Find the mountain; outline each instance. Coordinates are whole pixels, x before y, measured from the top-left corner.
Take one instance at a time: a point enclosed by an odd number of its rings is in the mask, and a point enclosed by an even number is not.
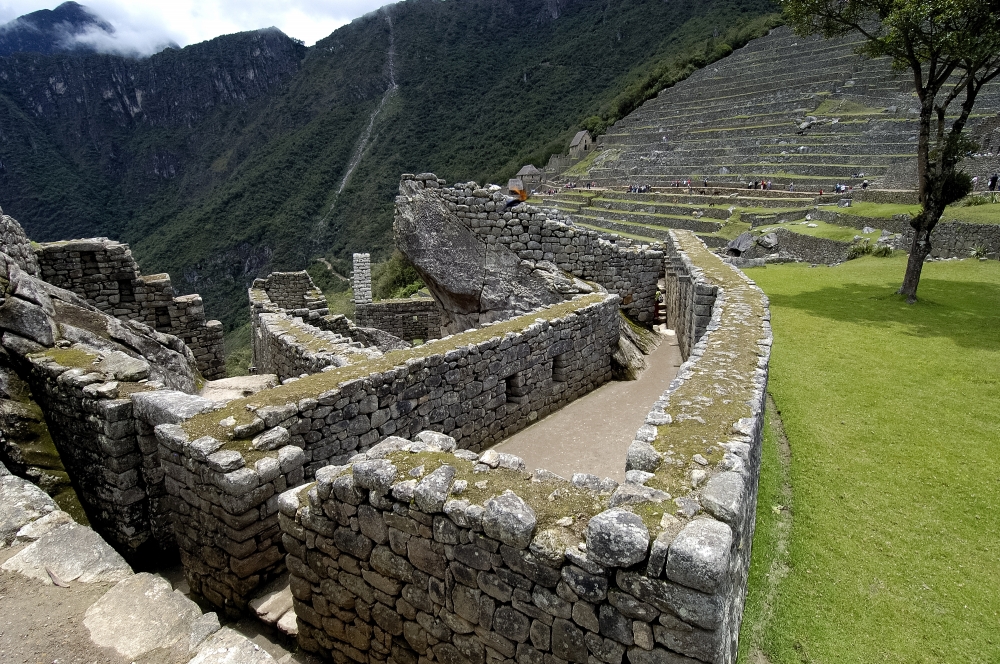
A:
[[[92,31],[99,31],[111,36],[114,32],[114,27],[80,4],[70,1],[60,5],[53,10],[41,10],[24,15],[0,27],[0,57],[21,52],[47,54],[66,51],[94,50],[77,42],[74,38]]]
[[[704,62],[718,56],[720,36],[734,30],[744,36],[766,28],[774,5],[765,0],[620,0],[407,0],[357,19],[308,49],[274,29],[227,36],[140,60],[100,54],[16,54],[0,58],[0,204],[37,240],[102,234],[129,242],[146,272],[170,271],[178,288],[203,293],[209,311],[232,329],[245,319],[245,288],[253,278],[274,269],[300,269],[320,255],[338,263],[359,249],[385,256],[390,247],[393,202],[400,172],[433,171],[450,180],[504,181],[527,161],[541,166],[553,151],[562,151],[585,118],[608,116],[665,61]]]

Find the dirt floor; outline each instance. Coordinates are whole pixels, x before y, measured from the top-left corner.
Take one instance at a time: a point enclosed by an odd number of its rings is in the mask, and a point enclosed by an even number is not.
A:
[[[112,583],[71,583],[69,589],[45,585],[16,573],[0,570],[0,661],[4,664],[130,664],[130,661],[111,649],[99,648],[91,642],[88,629],[83,625],[84,614],[91,605],[111,588]],[[12,556],[17,550],[0,549],[0,564]]]
[[[620,482],[624,481],[626,451],[653,404],[668,387],[682,361],[675,334],[664,335],[663,343],[646,359],[649,366],[636,381],[617,381],[608,383],[495,446],[496,451],[514,454],[524,459],[528,470],[543,468],[569,479],[573,473],[591,473],[600,477],[610,477]]]

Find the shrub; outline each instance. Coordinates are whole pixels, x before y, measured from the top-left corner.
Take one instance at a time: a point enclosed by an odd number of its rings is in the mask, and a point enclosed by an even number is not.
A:
[[[987,258],[988,252],[987,246],[980,244],[974,246],[970,251],[971,258],[983,259],[981,258]]]
[[[881,258],[886,258],[891,257],[893,253],[893,249],[888,245],[882,244],[878,244],[871,250],[870,255]]]
[[[372,269],[372,281],[373,299],[378,300],[402,298],[410,297],[425,285],[413,266],[403,254],[396,249],[388,260],[377,264]]]
[[[848,253],[847,259],[852,260],[867,255],[871,255],[873,252],[873,248],[869,240],[867,238],[851,246]]]

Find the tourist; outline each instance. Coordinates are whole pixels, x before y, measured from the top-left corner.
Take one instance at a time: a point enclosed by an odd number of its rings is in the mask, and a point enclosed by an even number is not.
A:
[[[788,189],[789,192],[794,192],[794,184],[793,182],[789,184]]]
[[[997,190],[998,181],[1000,181],[1000,174],[994,173],[988,182],[989,191],[993,192]]]
[[[862,185],[861,183],[862,190],[867,190],[869,184],[867,180],[863,180]]]

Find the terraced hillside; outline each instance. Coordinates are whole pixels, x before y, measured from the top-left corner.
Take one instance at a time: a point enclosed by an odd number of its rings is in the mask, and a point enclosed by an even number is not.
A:
[[[777,187],[829,191],[834,183],[859,184],[864,179],[886,189],[912,189],[915,185],[917,103],[907,76],[892,72],[887,59],[867,60],[855,54],[856,39],[825,40],[796,36],[787,28],[779,28],[658,95],[611,127],[599,142],[599,150],[568,175],[574,179],[594,181],[601,186],[618,186],[632,183],[665,186],[678,179],[734,184],[769,179]],[[1000,168],[997,152],[1000,148],[1000,85],[995,84],[981,94],[969,132],[982,144],[982,155],[963,164],[970,173],[982,177]]]

